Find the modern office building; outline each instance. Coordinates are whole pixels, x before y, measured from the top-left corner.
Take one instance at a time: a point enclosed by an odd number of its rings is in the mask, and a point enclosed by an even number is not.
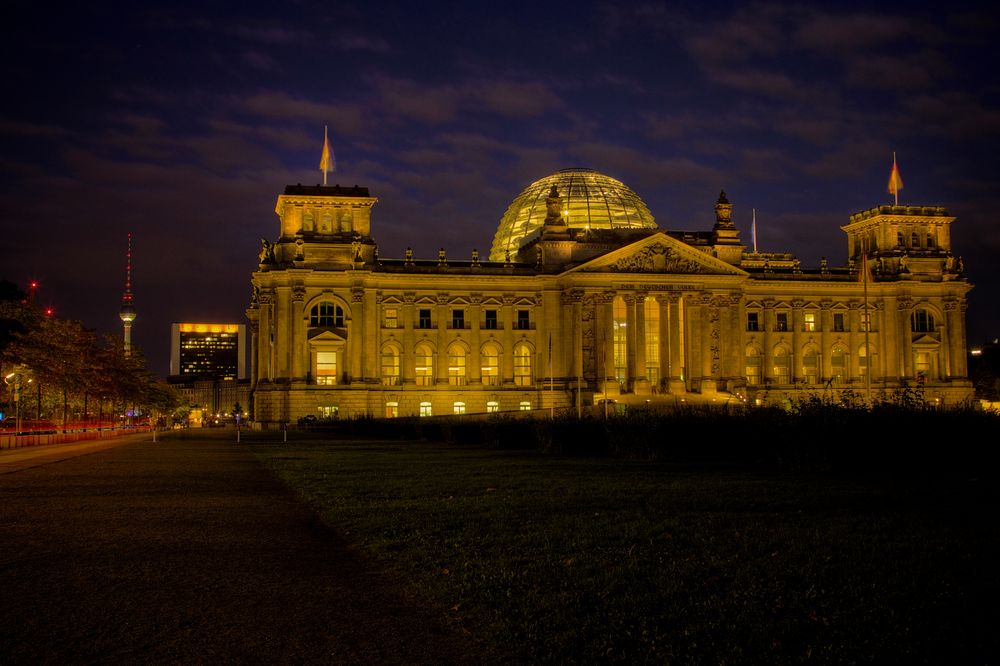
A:
[[[233,380],[246,378],[246,325],[231,323],[174,323],[171,327],[171,348],[170,375],[183,381],[206,380]]]
[[[942,207],[883,205],[851,215],[846,226],[847,264],[805,267],[793,253],[749,253],[732,220],[732,206],[724,193],[706,205],[705,220],[687,231],[660,228],[641,198],[623,183],[592,170],[570,168],[538,180],[516,197],[501,218],[488,257],[449,258],[443,248],[433,259],[387,258],[379,255],[370,214],[377,199],[361,187],[289,185],[277,201],[277,240],[263,242],[249,306],[253,416],[262,427],[275,427],[303,416],[428,415],[581,407],[612,399],[622,403],[743,400],[784,404],[808,395],[874,394],[919,385],[928,399],[952,404],[972,396],[966,363],[965,298],[971,287],[950,242],[953,218]]]

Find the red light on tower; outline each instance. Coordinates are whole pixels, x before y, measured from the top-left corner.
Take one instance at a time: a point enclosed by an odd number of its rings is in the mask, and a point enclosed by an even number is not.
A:
[[[46,307],[44,311],[45,316],[50,317],[54,316],[54,308],[50,307]]]

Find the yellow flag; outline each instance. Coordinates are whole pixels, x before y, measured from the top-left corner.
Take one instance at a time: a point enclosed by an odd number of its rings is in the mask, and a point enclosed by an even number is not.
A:
[[[324,180],[324,186],[326,183],[326,174],[335,170],[335,160],[329,144],[327,128],[325,125],[324,132],[324,143],[319,167],[323,174]]]
[[[893,163],[888,183],[887,191],[891,194],[895,195],[898,200],[898,193],[904,186],[896,160],[895,151],[893,157]]]

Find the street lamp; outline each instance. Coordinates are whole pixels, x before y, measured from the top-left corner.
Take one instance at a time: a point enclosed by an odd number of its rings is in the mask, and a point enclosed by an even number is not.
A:
[[[19,414],[19,409],[21,393],[21,373],[14,371],[4,377],[5,384],[10,387],[13,379],[13,397],[15,405],[15,435],[19,434],[20,429]]]

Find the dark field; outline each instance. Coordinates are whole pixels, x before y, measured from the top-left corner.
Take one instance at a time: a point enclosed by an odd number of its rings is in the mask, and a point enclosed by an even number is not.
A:
[[[961,464],[936,474],[927,464],[900,474],[881,467],[856,473],[791,465],[773,461],[705,464],[624,460],[418,441],[297,441],[249,443],[257,456],[347,539],[381,560],[413,593],[435,605],[495,654],[520,662],[743,663],[991,663],[999,653],[997,598],[1000,590],[1000,529],[996,470]]]

